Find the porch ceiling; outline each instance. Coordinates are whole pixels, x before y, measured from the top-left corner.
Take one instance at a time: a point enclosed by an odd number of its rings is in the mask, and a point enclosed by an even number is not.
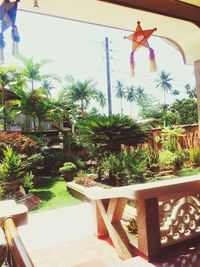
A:
[[[33,1],[21,0],[18,7],[22,10],[42,14],[80,21],[100,25],[131,31],[135,29],[136,24],[138,20],[141,21],[144,29],[154,28],[157,27],[157,31],[155,35],[161,37],[172,45],[181,52],[184,62],[188,64],[193,64],[195,61],[200,59],[200,28],[196,25],[200,25],[200,20],[198,16],[200,13],[200,5],[199,0],[165,0],[165,5],[163,6],[163,0],[159,2],[162,3],[159,7],[163,9],[163,12],[156,12],[157,14],[153,13],[151,2],[154,4],[159,1],[151,0],[147,1],[149,5],[144,9],[152,12],[143,11],[138,9],[131,8],[136,2],[141,3],[146,1],[136,0],[135,1],[125,0],[108,1],[88,0],[62,0],[58,1],[54,0],[38,0],[39,9],[33,9]],[[176,9],[180,15],[178,20],[173,14],[176,10],[175,9],[165,8],[170,1],[184,9],[180,12],[180,8]],[[113,3],[118,3],[119,5],[111,4]],[[161,14],[166,14],[168,16],[160,15]],[[182,12],[186,9],[188,12]],[[194,10],[194,12],[190,12],[188,11]],[[173,17],[169,17],[171,13]],[[189,21],[182,20],[184,18]],[[128,6],[125,4],[129,2]],[[192,23],[191,21],[195,22],[196,24]]]

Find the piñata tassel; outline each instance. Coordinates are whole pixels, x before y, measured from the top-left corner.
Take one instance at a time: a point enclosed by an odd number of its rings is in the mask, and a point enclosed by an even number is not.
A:
[[[5,43],[3,34],[1,31],[0,36],[0,63],[3,63],[4,61],[4,53]]]
[[[132,51],[130,55],[130,63],[131,73],[131,77],[135,76],[134,75],[135,66],[134,55],[134,51]]]
[[[157,67],[156,63],[154,50],[151,48],[149,50],[150,66],[150,72],[154,72],[157,71]]]
[[[12,35],[13,43],[13,48],[12,52],[14,56],[15,55],[19,54],[19,47],[18,45],[20,41],[20,35],[19,37],[18,29],[16,25],[14,25],[12,29],[12,33],[11,31]]]

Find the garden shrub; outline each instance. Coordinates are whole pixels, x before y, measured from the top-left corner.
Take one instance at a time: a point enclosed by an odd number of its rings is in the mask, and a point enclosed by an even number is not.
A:
[[[45,174],[50,175],[54,174],[53,175],[58,173],[60,167],[62,167],[65,161],[66,161],[64,153],[51,148],[52,149],[44,150],[42,154],[44,157],[43,162],[44,170]]]
[[[181,168],[184,164],[185,160],[187,159],[187,155],[186,152],[181,149],[177,150],[174,154],[175,154],[174,164],[176,168]]]
[[[175,153],[172,152],[168,150],[160,150],[159,155],[160,160],[160,164],[161,168],[168,169],[173,168],[174,166],[175,159],[176,157]]]
[[[189,150],[189,156],[192,163],[200,163],[200,147],[194,147],[190,149]]]
[[[24,188],[26,192],[27,194],[29,190],[33,188],[33,182],[34,174],[33,176],[32,172],[27,172],[23,177],[21,180],[21,183]]]
[[[3,158],[0,165],[0,179],[1,181],[10,182],[19,180],[23,175],[25,170],[25,165],[23,160],[25,156],[14,151],[12,147],[7,146],[6,149],[3,150]]]
[[[75,164],[71,162],[65,162],[63,166],[59,169],[59,172],[62,173],[60,174],[64,176],[70,173],[76,172],[77,168]]]
[[[37,168],[38,167],[42,167],[43,165],[44,156],[40,153],[36,153],[30,156],[26,159],[26,164],[29,164],[27,165],[31,167],[29,168],[26,169],[30,169],[33,173]]]
[[[39,147],[36,142],[20,133],[0,131],[0,149],[2,149],[6,146],[4,145],[8,145],[13,148],[18,152],[23,153],[27,155],[30,155],[37,152],[39,149]]]
[[[12,147],[8,146],[5,147],[7,148],[3,150],[3,158],[0,165],[0,181],[9,183],[10,182],[18,182],[19,186],[20,184],[28,191],[31,187],[32,189],[33,182],[32,184],[33,176],[32,172],[27,172],[27,169],[32,166],[25,159],[27,158],[22,154],[20,154],[13,149]],[[5,193],[2,190],[1,194]]]
[[[112,153],[108,155],[104,156],[100,164],[101,166],[102,171],[107,172],[108,172],[109,176],[110,179],[113,180],[112,184],[114,185],[114,180],[116,184],[116,185],[127,184],[132,184],[140,182],[143,182],[144,179],[143,174],[146,170],[147,162],[146,156],[143,150],[141,149],[137,149],[133,152],[131,153],[124,151],[119,152],[121,153]]]

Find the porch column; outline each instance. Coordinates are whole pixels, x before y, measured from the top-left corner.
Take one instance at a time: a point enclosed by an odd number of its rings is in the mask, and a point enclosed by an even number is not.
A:
[[[198,130],[199,137],[200,139],[200,59],[194,62],[195,75],[196,81],[196,87],[197,99],[198,115],[198,122],[199,132]]]

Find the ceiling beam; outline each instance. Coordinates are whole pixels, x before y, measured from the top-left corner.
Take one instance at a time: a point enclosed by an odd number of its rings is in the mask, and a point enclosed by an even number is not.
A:
[[[106,2],[123,6],[131,8],[137,9],[154,13],[166,16],[172,17],[183,20],[188,21],[195,23],[199,28],[200,26],[200,7],[174,0],[100,0],[98,1]]]

